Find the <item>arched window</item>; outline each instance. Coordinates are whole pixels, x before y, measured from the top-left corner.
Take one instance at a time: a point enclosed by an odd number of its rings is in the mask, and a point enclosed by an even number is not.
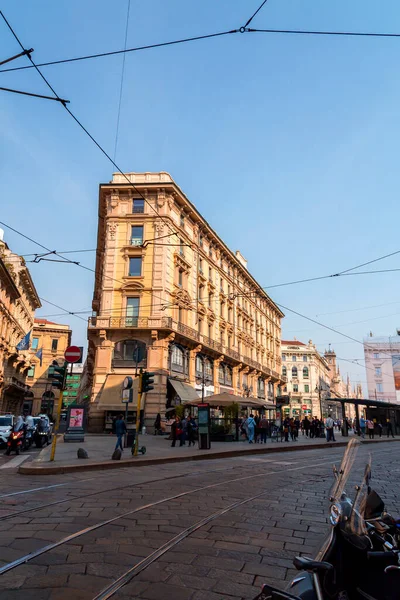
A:
[[[196,376],[198,377],[202,377],[203,371],[203,360],[202,356],[198,354],[197,356],[196,354]]]
[[[212,381],[213,375],[213,364],[211,360],[209,359],[205,359],[204,365],[204,369],[205,375],[206,380]]]
[[[183,372],[184,370],[184,350],[179,346],[175,344],[172,346],[171,353],[171,370],[174,371]]]
[[[297,378],[298,376],[298,371],[296,366],[293,366],[292,369],[292,377],[293,377]]]
[[[231,386],[233,385],[233,376],[232,369],[230,366],[226,366],[225,373],[225,381],[226,385]]]
[[[303,370],[303,378],[308,379],[309,377],[309,371],[308,367],[304,367]]]
[[[287,375],[287,368],[288,367],[284,366],[282,368],[282,374],[285,378]]]
[[[223,364],[220,364],[218,370],[218,379],[219,383],[224,384],[225,382],[225,369]]]
[[[112,367],[133,367],[137,364],[143,367],[146,362],[146,344],[140,340],[128,339],[116,343],[114,348],[112,362]]]

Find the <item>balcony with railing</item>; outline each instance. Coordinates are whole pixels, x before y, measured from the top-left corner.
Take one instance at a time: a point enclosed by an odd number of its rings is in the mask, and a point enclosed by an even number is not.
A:
[[[181,322],[173,320],[172,317],[160,317],[156,316],[148,317],[128,316],[110,317],[94,316],[89,318],[89,330],[100,329],[162,329],[174,331],[186,338],[201,344],[217,353],[229,357],[238,362],[248,365],[261,372],[277,380],[281,380],[286,381],[286,378],[281,376],[276,372],[247,356],[241,354],[237,351],[207,336],[200,333],[191,327]]]

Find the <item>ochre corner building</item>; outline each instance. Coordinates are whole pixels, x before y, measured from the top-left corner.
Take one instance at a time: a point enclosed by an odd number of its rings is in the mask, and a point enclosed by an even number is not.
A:
[[[281,320],[284,315],[248,271],[246,261],[240,253],[231,251],[166,172],[153,173],[129,173],[125,175],[136,188],[136,192],[121,174],[114,174],[111,183],[100,185],[96,273],[93,303],[94,316],[89,320],[88,334],[89,344],[87,367],[91,390],[89,410],[89,429],[100,432],[110,423],[112,416],[123,410],[121,388],[124,377],[136,373],[135,349],[139,348],[140,367],[156,373],[154,390],[147,394],[145,402],[145,424],[151,427],[157,414],[165,415],[167,409],[185,401],[199,399],[203,383],[206,396],[223,391],[273,400],[279,385],[286,381],[281,374]],[[136,406],[130,406],[132,416]]]

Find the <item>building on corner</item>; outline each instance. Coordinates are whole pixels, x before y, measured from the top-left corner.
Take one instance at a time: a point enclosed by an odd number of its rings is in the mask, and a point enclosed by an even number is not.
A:
[[[27,379],[28,371],[31,366],[31,356],[29,350],[29,343],[30,333],[33,327],[35,310],[42,306],[29,271],[22,257],[12,252],[3,239],[3,231],[0,230],[0,374],[0,413],[7,413],[20,414],[23,409],[24,401],[31,397],[30,385]],[[18,350],[17,346],[23,339],[25,344],[24,348]]]
[[[43,413],[51,416],[55,416],[55,408],[61,392],[57,389],[53,388],[48,378],[48,370],[53,361],[57,361],[58,365],[63,365],[64,361],[64,355],[66,348],[70,345],[71,341],[72,332],[68,325],[60,324],[40,318],[35,318],[32,333],[30,350],[31,360],[31,366],[27,374],[27,381],[30,386],[31,397],[25,400],[24,408],[31,414],[35,415]]]
[[[156,373],[154,390],[147,394],[144,410],[146,425],[151,427],[157,414],[165,415],[167,410],[182,402],[224,391],[242,396],[248,395],[272,401],[283,379],[281,375],[281,321],[283,313],[247,270],[247,260],[238,252],[232,252],[168,174],[161,173],[129,173],[125,175],[136,189],[132,188],[121,174],[114,174],[111,183],[99,185],[99,216],[95,286],[93,300],[93,317],[89,319],[88,334],[89,346],[85,381],[90,381],[91,389],[89,417],[89,428],[94,431],[103,431],[111,417],[122,410],[121,388],[124,378],[142,368]],[[131,420],[135,409],[133,405],[128,412]]]

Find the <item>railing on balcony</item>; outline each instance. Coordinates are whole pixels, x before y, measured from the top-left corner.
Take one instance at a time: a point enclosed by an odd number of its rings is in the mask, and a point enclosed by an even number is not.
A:
[[[249,357],[242,355],[234,349],[229,348],[205,335],[200,334],[198,331],[183,323],[173,320],[172,317],[136,317],[132,316],[110,317],[98,317],[89,317],[89,328],[113,328],[117,329],[121,328],[154,329],[168,329],[175,331],[188,338],[201,343],[205,346],[221,354],[223,354],[237,361],[247,364],[261,372],[277,379],[286,380],[283,376]]]
[[[220,343],[213,340],[207,336],[203,335],[200,336],[200,341],[201,341],[207,346],[213,349],[222,354],[223,352],[223,347]]]
[[[98,317],[89,317],[89,328],[134,328],[149,328],[153,329],[160,328],[172,328],[172,317],[134,317],[130,316],[114,317],[106,317],[98,316]]]
[[[230,348],[227,348],[226,346],[224,353],[228,356],[238,361],[240,361],[240,354],[236,351]]]
[[[173,325],[176,325],[176,328],[178,332],[192,339],[194,339],[198,341],[200,340],[200,334],[194,329],[180,322],[175,322],[174,320]]]

